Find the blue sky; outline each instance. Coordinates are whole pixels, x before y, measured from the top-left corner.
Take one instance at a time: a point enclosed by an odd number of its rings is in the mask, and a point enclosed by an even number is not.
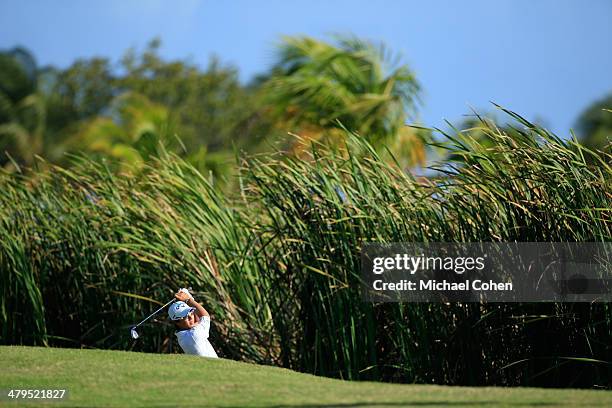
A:
[[[401,54],[404,60],[416,73],[424,89],[420,120],[428,126],[443,126],[443,120],[457,121],[473,107],[480,111],[491,110],[490,101],[494,101],[530,119],[540,119],[547,127],[563,136],[567,136],[578,115],[587,105],[612,91],[612,0],[526,0],[336,1],[332,0],[286,1],[111,0],[99,1],[18,1],[0,0],[0,50],[20,45],[32,50],[40,65],[52,64],[63,68],[79,57],[106,56],[115,61],[130,47],[142,48],[155,36],[162,38],[161,54],[168,58],[187,58],[204,67],[211,54],[217,54],[222,61],[238,67],[244,81],[268,68],[274,60],[274,45],[282,35],[304,34],[326,39],[332,33],[348,33],[384,43],[392,50]]]

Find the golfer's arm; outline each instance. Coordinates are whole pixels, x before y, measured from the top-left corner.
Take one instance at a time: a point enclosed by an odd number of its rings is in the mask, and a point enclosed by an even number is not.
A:
[[[203,306],[198,303],[195,299],[192,298],[186,303],[190,306],[195,307],[197,312],[200,317],[209,316],[209,313],[205,310]]]

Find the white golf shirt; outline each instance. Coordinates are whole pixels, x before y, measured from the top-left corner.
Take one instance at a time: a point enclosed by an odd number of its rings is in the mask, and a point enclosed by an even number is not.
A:
[[[174,334],[177,336],[179,344],[183,350],[185,354],[197,355],[207,357],[218,358],[217,354],[208,340],[210,327],[210,316],[205,316],[200,318],[200,321],[193,327],[191,329],[178,331]]]

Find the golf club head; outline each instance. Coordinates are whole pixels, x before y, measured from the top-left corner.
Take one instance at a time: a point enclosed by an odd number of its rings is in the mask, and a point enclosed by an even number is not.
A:
[[[131,337],[134,339],[138,339],[139,338],[139,334],[137,332],[135,327],[131,327],[130,330]]]

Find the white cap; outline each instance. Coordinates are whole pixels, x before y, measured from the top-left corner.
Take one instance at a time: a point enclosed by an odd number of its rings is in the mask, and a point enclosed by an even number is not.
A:
[[[196,309],[193,307],[189,307],[185,302],[181,301],[176,301],[175,303],[171,304],[168,310],[168,315],[171,320],[179,320],[184,318],[192,311]]]

